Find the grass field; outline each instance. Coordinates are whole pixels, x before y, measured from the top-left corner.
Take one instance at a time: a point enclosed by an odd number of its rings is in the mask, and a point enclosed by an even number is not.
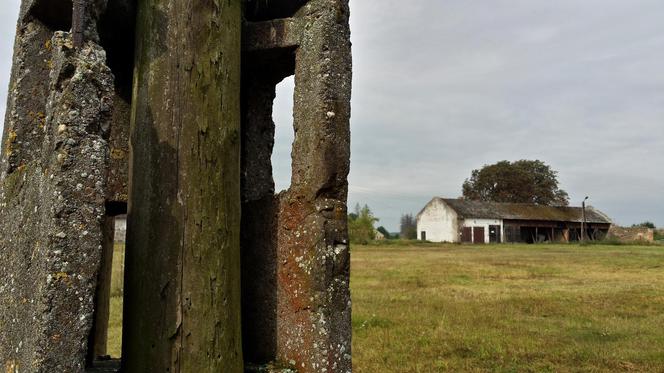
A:
[[[664,372],[664,247],[547,245],[509,246],[401,245],[397,246],[354,246],[352,250],[353,340],[354,371],[362,373],[395,372]],[[119,329],[119,321],[115,320],[114,328]],[[122,302],[115,298],[115,307]]]
[[[357,247],[353,248],[352,287],[354,306],[354,366],[356,372],[436,372],[440,371],[547,372],[590,372],[647,371],[664,373],[664,247],[542,245],[538,246],[465,246],[449,245],[421,247]]]
[[[111,309],[110,307],[107,353],[113,357],[120,357],[121,353],[122,325],[123,292],[124,276],[124,256],[125,248],[123,244],[121,245],[116,244],[114,250],[111,283]]]

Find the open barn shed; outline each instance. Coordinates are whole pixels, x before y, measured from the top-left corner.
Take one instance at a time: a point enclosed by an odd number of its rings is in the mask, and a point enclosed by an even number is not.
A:
[[[580,207],[560,206],[546,206],[533,204],[485,202],[435,197],[424,207],[417,217],[418,239],[436,242],[456,242],[482,244],[487,243],[526,243],[549,242],[566,242],[577,241],[584,237],[591,240],[603,239],[612,225],[610,218],[599,210],[589,206],[584,209]]]

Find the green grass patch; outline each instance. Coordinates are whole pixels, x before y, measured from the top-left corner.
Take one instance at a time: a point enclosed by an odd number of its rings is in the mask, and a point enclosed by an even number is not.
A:
[[[115,244],[114,249],[111,283],[111,305],[109,319],[109,324],[107,348],[107,353],[112,357],[117,358],[121,357],[122,325],[123,295],[124,277],[124,268],[125,246],[122,244]]]
[[[353,246],[351,285],[353,300],[353,369],[358,373],[393,372],[661,372],[664,366],[664,272],[664,246],[594,245],[495,245],[473,246],[407,242]],[[109,353],[114,357],[120,355],[122,294],[120,280],[124,249],[119,247],[114,258],[112,311],[109,334]]]
[[[660,372],[664,366],[664,356],[661,352],[664,330],[660,326],[664,320],[664,272],[660,266],[664,263],[664,248],[655,246],[601,245],[497,245],[488,246],[430,245],[423,246],[397,245],[354,247],[352,252],[353,340],[354,372],[365,372]],[[372,325],[372,316],[381,321]]]

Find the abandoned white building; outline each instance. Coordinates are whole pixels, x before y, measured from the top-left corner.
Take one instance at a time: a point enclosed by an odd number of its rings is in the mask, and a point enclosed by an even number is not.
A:
[[[578,241],[581,237],[582,225],[585,229],[585,238],[593,240],[605,237],[611,225],[611,221],[607,215],[591,207],[585,207],[585,224],[582,207],[552,206],[529,204],[483,202],[458,199],[447,199],[435,197],[427,204],[417,216],[418,239],[437,242],[488,243],[508,243],[563,242]]]

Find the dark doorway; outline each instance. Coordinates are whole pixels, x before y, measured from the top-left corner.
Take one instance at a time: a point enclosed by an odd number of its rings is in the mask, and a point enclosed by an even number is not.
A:
[[[485,242],[485,232],[484,227],[474,227],[473,230],[473,240],[475,244],[484,244]]]
[[[530,244],[537,243],[538,241],[538,232],[536,228],[534,227],[520,227],[522,243],[523,242]]]
[[[461,239],[462,243],[472,243],[472,228],[470,227],[463,227]]]
[[[489,227],[489,242],[492,243],[501,243],[501,227],[498,225],[492,225],[490,226]]]
[[[522,242],[531,244],[536,243],[551,242],[553,238],[554,230],[549,227],[534,227],[522,226],[521,229]]]
[[[422,231],[421,234],[421,239],[422,241],[426,241],[426,231]]]

